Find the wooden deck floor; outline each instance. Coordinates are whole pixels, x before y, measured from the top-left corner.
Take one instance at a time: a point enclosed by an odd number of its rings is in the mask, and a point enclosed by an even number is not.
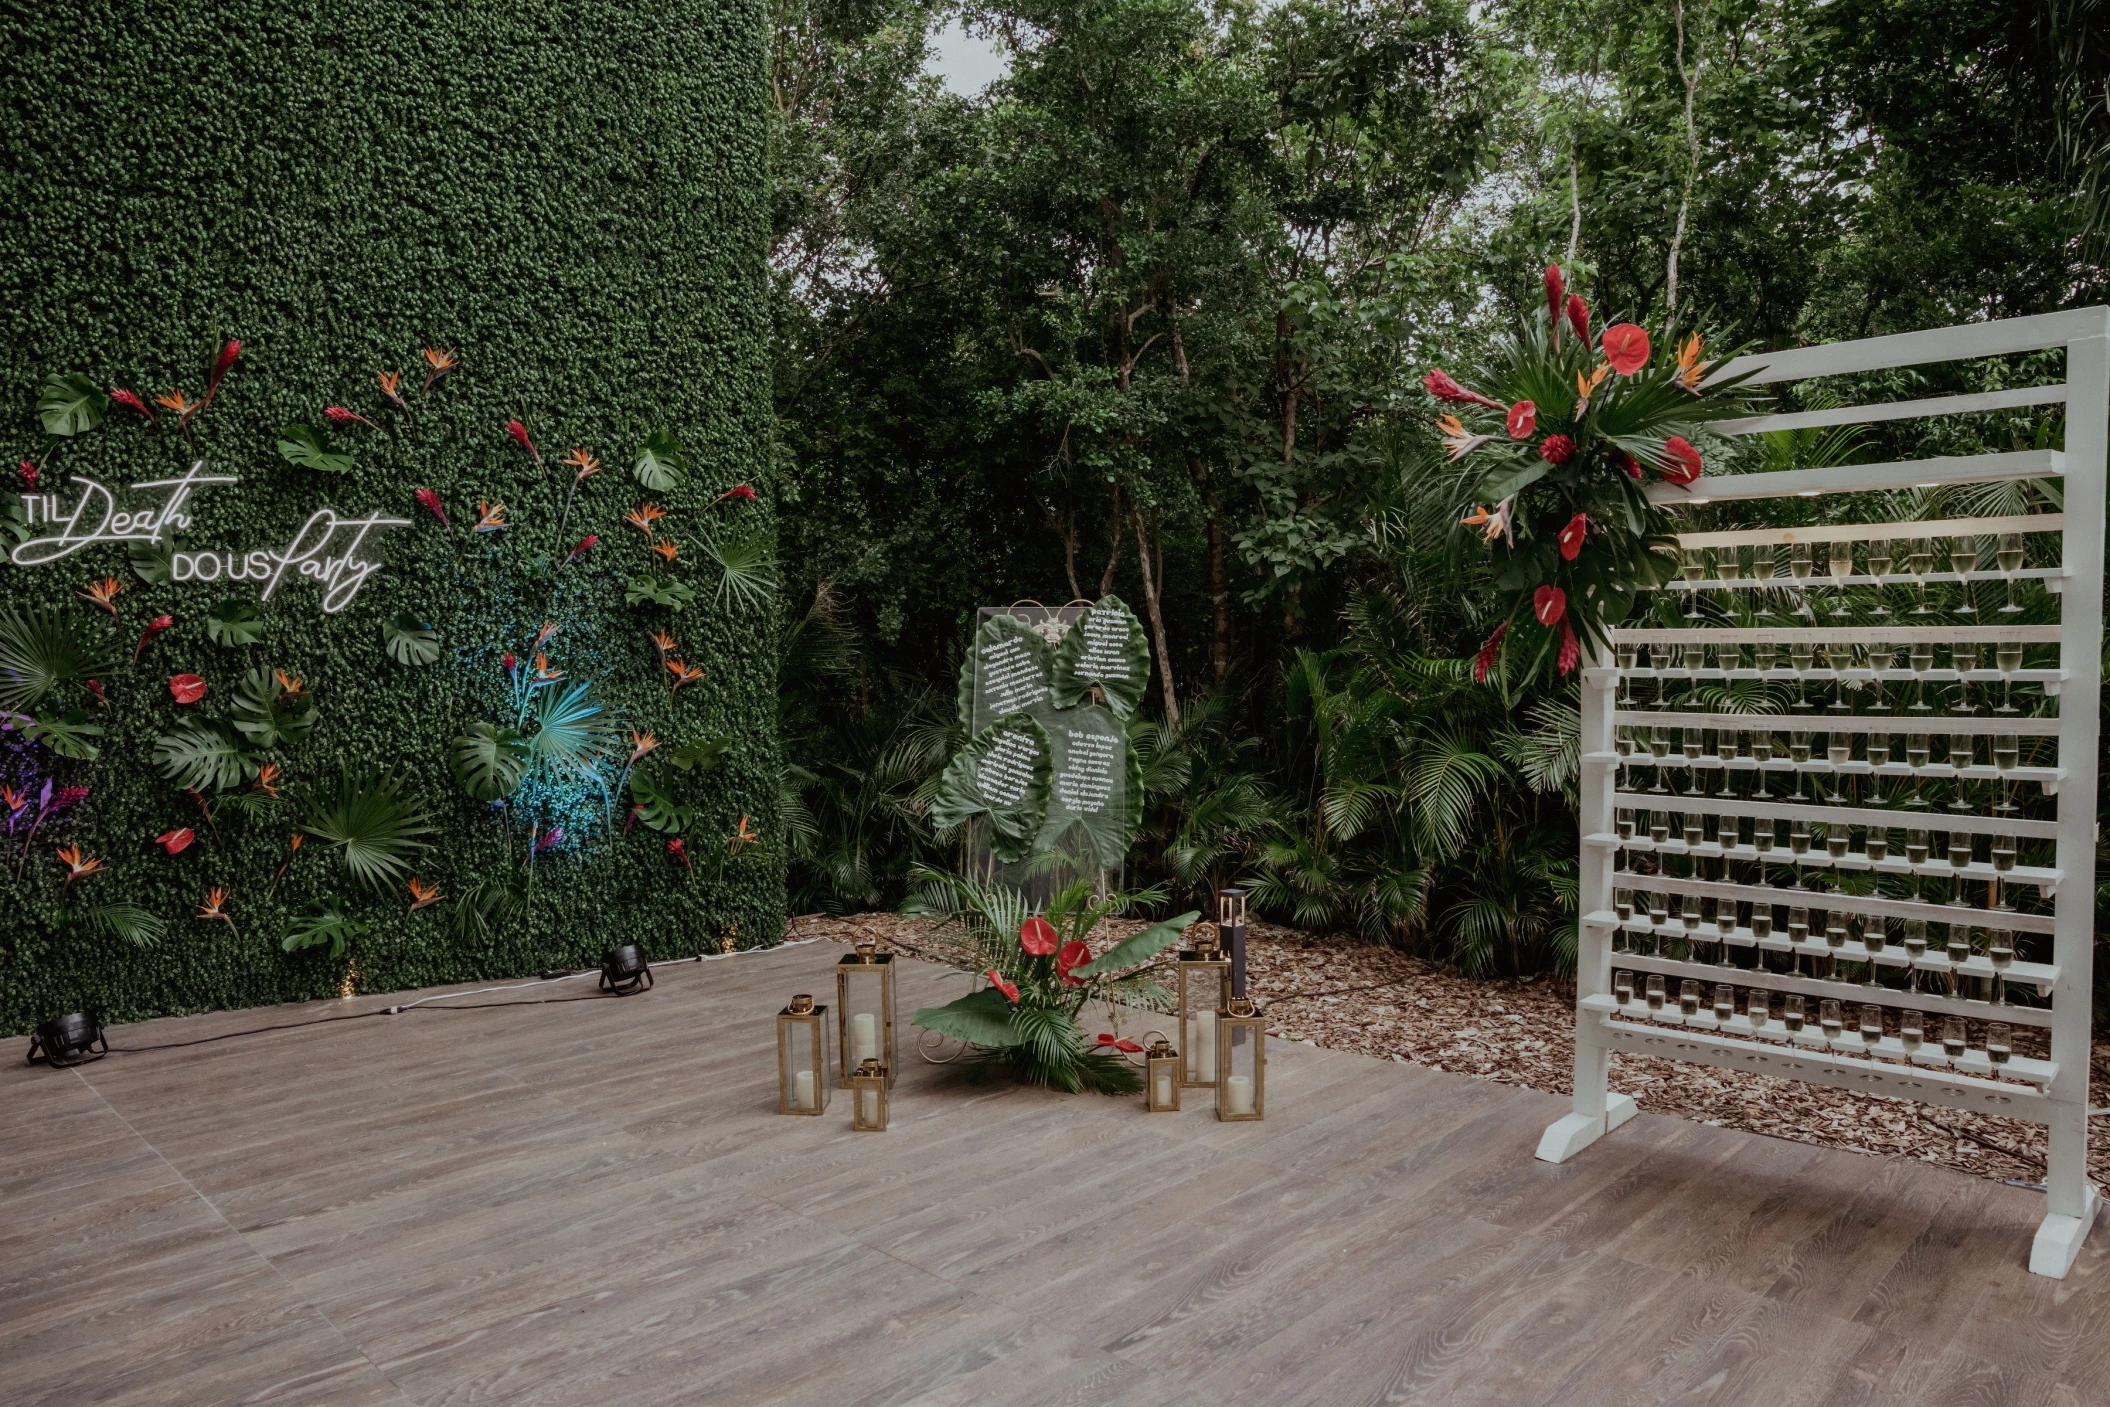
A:
[[[106,1060],[73,1073],[9,1066],[0,1076],[0,1402],[27,1403],[764,1403],[1339,1407],[1367,1403],[2054,1404],[2110,1401],[2110,1237],[2100,1233],[2065,1283],[2032,1278],[2022,1268],[2041,1197],[1922,1165],[1877,1160],[1645,1115],[1562,1168],[1530,1156],[1561,1099],[1300,1045],[1274,1048],[1267,1123],[1219,1125],[1206,1110],[1147,1117],[1136,1102],[957,1084],[940,1069],[911,1062],[888,1135],[851,1135],[846,1104],[817,1121],[774,1114],[772,1015],[792,990],[826,991],[837,950],[825,944],[665,969],[650,996],[367,1019]],[[306,1009],[235,1012],[119,1030],[116,1044],[138,1046],[389,1004],[369,998]],[[909,962],[902,1010],[960,989],[956,977]],[[585,994],[584,980],[507,997]]]

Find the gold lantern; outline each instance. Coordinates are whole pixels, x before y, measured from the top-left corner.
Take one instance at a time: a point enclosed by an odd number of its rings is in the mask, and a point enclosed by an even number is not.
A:
[[[889,1083],[898,1068],[893,1019],[893,954],[880,952],[874,940],[858,940],[854,952],[840,959],[837,970],[837,1035],[843,1087],[850,1087],[855,1069],[866,1060],[876,1060]]]
[[[885,1131],[888,1126],[888,1080],[886,1071],[877,1058],[865,1058],[848,1078],[853,1100],[853,1131]]]
[[[1234,996],[1217,1016],[1215,1065],[1220,1077],[1216,1085],[1216,1115],[1222,1121],[1260,1120],[1264,1118],[1265,1038],[1265,1018],[1248,997]]]
[[[1181,1067],[1179,1055],[1169,1042],[1161,1038],[1148,1047],[1146,1053],[1146,1109],[1150,1112],[1176,1112],[1180,1110]]]
[[[780,1114],[819,1115],[825,1111],[828,1099],[827,1007],[815,1005],[811,994],[796,994],[777,1017],[780,1090]]]
[[[1217,1015],[1230,996],[1230,959],[1219,949],[1216,931],[1197,933],[1194,949],[1181,951],[1175,964],[1179,1025],[1178,1044],[1187,1053],[1178,1082],[1185,1087],[1211,1087],[1216,1083],[1215,1052]]]

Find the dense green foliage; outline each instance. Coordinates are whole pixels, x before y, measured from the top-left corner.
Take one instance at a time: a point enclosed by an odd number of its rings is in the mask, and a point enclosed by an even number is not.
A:
[[[1481,567],[1446,554],[1461,489],[1437,449],[1423,371],[1473,362],[1539,298],[1539,269],[1557,260],[1589,291],[1595,319],[1705,332],[1711,350],[1860,336],[2100,302],[2110,290],[2090,228],[2109,120],[2095,0],[1979,5],[1963,0],[1519,0],[1475,9],[1455,0],[1290,0],[1266,8],[1188,0],[986,0],[964,16],[1009,53],[1009,77],[969,98],[922,74],[929,30],[953,11],[911,0],[778,0],[774,55],[776,382],[793,623],[784,701],[795,904],[852,907],[901,899],[914,861],[941,854],[927,821],[931,782],[951,749],[948,682],[979,604],[1120,594],[1150,624],[1161,675],[1133,732],[1146,763],[1146,843],[1128,881],[1164,881],[1181,907],[1207,886],[1242,877],[1269,915],[1366,930],[1484,971],[1556,965],[1572,936],[1574,695],[1514,678],[1474,687],[1469,658],[1508,605]],[[2017,412],[1862,436],[1770,438],[1735,451],[1751,464],[2056,441],[2056,417]],[[1877,377],[1876,395],[2025,383],[2048,370],[2025,360]],[[1786,387],[1789,405],[1857,387]]]
[[[28,837],[35,801],[7,837],[0,1031],[82,1004],[118,1017],[468,979],[596,960],[605,943],[636,940],[657,956],[776,940],[782,913],[771,611],[775,484],[767,456],[763,12],[745,4],[482,3],[391,9],[115,1],[14,12],[0,26],[5,196],[0,222],[0,448],[71,503],[70,471],[116,486],[181,473],[197,457],[242,482],[199,491],[182,550],[280,550],[317,507],[411,519],[364,545],[385,564],[342,613],[323,615],[313,583],[292,582],[255,610],[258,587],[169,583],[167,555],[100,545],[47,567],[0,567],[0,613],[51,607],[91,664],[31,636],[21,645],[57,679],[40,706],[75,757],[0,734],[0,780],[33,793],[47,776],[89,794]],[[629,729],[652,730],[664,747],[635,768],[694,813],[684,861],[659,828],[624,830]],[[98,388],[201,396],[218,347],[231,337],[245,346],[210,405],[187,424],[99,402]],[[625,604],[625,585],[649,566],[693,591],[680,612]],[[622,519],[645,497],[664,507],[671,568]],[[479,801],[457,783],[454,749],[481,724],[487,749]],[[697,680],[676,691],[647,629],[668,629]],[[730,740],[715,771],[675,767],[679,746]],[[114,619],[76,595],[104,576],[121,579]],[[63,842],[104,864],[70,883],[52,848]],[[454,349],[460,368],[428,387],[423,347]],[[507,504],[508,528],[472,535],[479,499]],[[577,445],[607,466],[583,481],[559,457]],[[200,675],[203,700],[175,703],[169,678]],[[163,611],[176,622],[134,658],[134,640]],[[543,453],[540,465],[505,433],[517,416]],[[411,875],[445,899],[412,912]],[[744,813],[763,843],[727,850]],[[172,855],[154,839],[186,828],[197,838]],[[536,684],[538,648],[567,684]],[[412,495],[437,490],[452,530]],[[375,378],[402,372],[399,411]],[[743,480],[761,497],[713,502]],[[331,404],[372,422],[330,423]]]

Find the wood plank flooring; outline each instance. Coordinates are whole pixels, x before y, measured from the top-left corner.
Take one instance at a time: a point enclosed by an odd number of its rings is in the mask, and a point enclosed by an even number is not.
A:
[[[1921,1164],[1886,1162],[1646,1114],[1561,1168],[1531,1157],[1563,1100],[1404,1064],[1274,1043],[1266,1123],[1218,1124],[1206,1108],[1148,1117],[1138,1102],[961,1083],[956,1071],[909,1061],[887,1135],[851,1135],[846,1101],[816,1120],[775,1115],[773,1014],[793,990],[830,991],[837,947],[819,944],[660,969],[656,991],[626,1000],[590,996],[592,978],[455,1001],[462,1006],[554,997],[547,1004],[415,1011],[112,1057],[74,1071],[0,1066],[0,1404],[721,1404],[1356,1407],[1383,1403],[1993,1407],[2110,1403],[2110,1233],[2098,1233],[2065,1283],[2023,1270],[2042,1196]],[[191,1041],[289,1020],[379,1010],[398,997],[153,1022],[114,1033],[121,1048]],[[948,971],[904,960],[901,1015],[963,989]]]

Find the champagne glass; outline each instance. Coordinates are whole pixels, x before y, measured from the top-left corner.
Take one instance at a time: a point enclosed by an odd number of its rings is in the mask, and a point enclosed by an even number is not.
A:
[[[1881,616],[1890,613],[1884,601],[1884,588],[1893,564],[1891,544],[1888,540],[1870,541],[1866,549],[1868,574],[1876,580],[1876,602],[1870,614]]]
[[[1909,613],[1916,615],[1933,614],[1925,601],[1925,576],[1932,568],[1934,560],[1934,548],[1931,538],[1915,538],[1910,541],[1907,563],[1909,571],[1914,578],[1918,593],[1918,605]]]
[[[1952,641],[1952,664],[1958,675],[1958,713],[1968,716],[1977,712],[1969,700],[1967,676],[1978,668],[1979,646],[1975,640],[1959,638]]]
[[[1806,583],[1812,574],[1814,566],[1812,548],[1808,543],[1796,543],[1791,546],[1789,566],[1791,577],[1799,584]],[[1815,616],[1808,604],[1806,588],[1798,591],[1798,614]]]
[[[1934,659],[1934,647],[1932,639],[1915,639],[1909,646],[1909,662],[1915,677],[1915,702],[1909,706],[1911,711],[1931,711],[1931,706],[1925,700],[1925,675],[1932,667]]]
[[[1726,1025],[1736,1017],[1734,987],[1729,983],[1716,983],[1714,990],[1714,1014],[1719,1022]]]
[[[1634,642],[1622,641],[1615,646],[1615,657],[1619,671],[1618,694],[1615,704],[1620,707],[1631,707],[1632,699],[1629,677],[1638,664],[1639,650]]]
[[[1613,973],[1612,993],[1616,1004],[1622,1008],[1631,1004],[1634,994],[1634,974],[1630,971],[1620,970]]]
[[[1874,1058],[1885,1031],[1883,1008],[1875,1004],[1864,1004],[1860,1006],[1858,1029],[1865,1049],[1870,1058]]]
[[[1665,844],[1669,830],[1669,812],[1660,809],[1648,813],[1648,831],[1653,845],[1659,848]]]
[[[2022,609],[2014,601],[2014,573],[2023,567],[2024,560],[2024,542],[2022,533],[2006,533],[1999,536],[1995,559],[2006,580],[2006,602],[2000,609],[2003,614],[2017,613]]]
[[[1644,999],[1648,1010],[1652,1012],[1662,1011],[1666,998],[1665,980],[1662,975],[1652,973],[1645,978]]]
[[[1944,1055],[1953,1061],[1961,1057],[1966,1051],[1966,1029],[1964,1019],[1958,1015],[1944,1016],[1941,1035],[1941,1041]]]
[[[1829,975],[1837,975],[1839,954],[1846,948],[1850,934],[1847,924],[1847,915],[1842,911],[1834,909],[1827,912],[1823,931],[1826,945],[1829,950],[1827,971]]]
[[[1797,819],[1791,823],[1789,842],[1791,854],[1798,858],[1806,856],[1810,850],[1812,842],[1812,835],[1807,820]]]
[[[1988,1025],[1986,1053],[1993,1068],[1993,1077],[1997,1080],[2002,1078],[2004,1067],[2010,1062],[2012,1051],[2012,1041],[2011,1026],[2004,1022],[1993,1022]]]
[[[2019,737],[2015,735],[1994,735],[1992,743],[1992,752],[1994,767],[2004,774],[2013,772],[2019,764]],[[2019,809],[2011,800],[2011,784],[2004,776],[2000,789],[2001,799],[1994,809],[2002,813],[2011,813]]]
[[[1753,669],[1762,675],[1776,667],[1776,646],[1769,642],[1758,642],[1753,645]]]
[[[1838,541],[1831,544],[1828,563],[1829,571],[1835,585],[1835,608],[1829,613],[1835,617],[1843,617],[1849,614],[1846,608],[1844,586],[1845,580],[1852,574],[1853,562],[1851,541]]]
[[[1780,1005],[1780,1024],[1788,1028],[1788,1034],[1792,1036],[1802,1029],[1802,1016],[1806,1008],[1800,993],[1792,993]]]
[[[1927,733],[1908,733],[1906,743],[1906,764],[1914,771],[1912,796],[1906,804],[1912,809],[1926,806],[1920,795],[1924,770],[1929,764],[1931,756],[1931,735]]]
[[[1689,894],[1684,897],[1680,918],[1684,931],[1689,934],[1697,933],[1701,927],[1703,915],[1699,896]]]
[[[1949,995],[1955,995],[1960,986],[1962,966],[1972,957],[1972,950],[1969,937],[1970,928],[1968,924],[1952,923],[1948,926],[1945,954],[1951,966],[1948,976]]]
[[[1697,1014],[1700,1002],[1700,986],[1697,980],[1688,978],[1681,981],[1679,993],[1679,1007],[1681,1015],[1689,1017]]]
[[[1754,547],[1752,576],[1755,580],[1770,583],[1776,574],[1776,548],[1769,543]],[[1754,617],[1769,617],[1773,615],[1769,604],[1770,590],[1762,590],[1754,593]]]
[[[1668,726],[1659,724],[1652,728],[1649,740],[1650,753],[1656,764],[1652,769],[1654,776],[1654,784],[1650,789],[1651,795],[1669,795],[1669,790],[1664,784],[1664,768],[1661,763],[1668,757],[1671,743],[1670,735],[1671,730]]]
[[[1922,1011],[1900,1011],[1898,1015],[1898,1044],[1904,1047],[1906,1056],[1918,1055],[1927,1038],[1927,1014]]]
[[[1820,1000],[1819,1011],[1820,1030],[1827,1040],[1838,1040],[1844,1033],[1842,1002],[1834,998],[1824,998]]]
[[[1886,922],[1880,915],[1864,919],[1862,929],[1862,943],[1869,956],[1868,967],[1868,985],[1876,986],[1876,957],[1886,950],[1888,938]]]
[[[1700,619],[1700,614],[1697,609],[1698,591],[1694,585],[1703,577],[1705,569],[1701,552],[1695,549],[1685,549],[1682,554],[1681,570],[1686,586],[1685,592],[1687,607],[1684,613],[1686,619]]]
[[[2012,872],[2015,866],[2017,853],[2017,837],[2006,835],[1997,835],[1993,837],[1990,852],[1990,859],[1993,869],[1999,874],[2007,874]]]
[[[1633,891],[1625,889],[1614,889],[1614,913],[1622,928],[1631,922],[1635,909]]]
[[[1835,862],[1846,857],[1849,851],[1850,841],[1850,829],[1845,823],[1833,822],[1826,825],[1825,841],[1827,854]]]
[[[1971,584],[1969,577],[1977,562],[1976,538],[1966,536],[1951,538],[1949,552],[1950,569],[1958,576],[1963,602],[1956,607],[1954,613],[1967,615],[1976,614]]]
[[[2012,705],[2012,692],[2013,676],[2022,666],[2024,653],[2022,641],[2003,641],[1996,642],[1995,653],[1996,665],[2003,678],[2004,687],[2002,703],[1994,712],[2008,714],[2018,713],[2019,709]]]
[[[1864,842],[1864,852],[1872,865],[1879,864],[1889,856],[1889,831],[1886,827],[1874,826],[1867,830]]]
[[[1911,965],[1908,969],[1908,990],[1917,994],[1919,988],[1920,969],[1919,962],[1924,958],[1928,945],[1926,920],[1911,919],[1904,922],[1903,947]]]
[[[1823,653],[1835,676],[1833,695],[1828,711],[1838,713],[1851,712],[1851,706],[1847,701],[1848,689],[1858,690],[1858,684],[1846,682],[1842,677],[1852,666],[1853,647],[1848,643],[1834,640],[1825,646]]]
[[[1988,944],[1987,955],[1995,971],[1994,988],[1994,1005],[2006,1005],[2005,988],[2005,974],[2011,967],[2015,959],[2014,934],[2009,930],[1990,929],[1988,933]]]
[[[1772,906],[1768,903],[1754,902],[1752,909],[1750,927],[1755,940],[1763,941],[1772,935]]]
[[[1806,707],[1805,686],[1805,676],[1811,668],[1815,655],[1813,642],[1799,639],[1790,644],[1789,651],[1790,659],[1796,674],[1797,696],[1796,706],[1798,710]]]
[[[1952,868],[1960,871],[1968,868],[1973,863],[1973,838],[1970,833],[1959,831],[1950,831],[1949,836],[1948,859]]]
[[[1891,763],[1891,735],[1886,731],[1871,731],[1866,738],[1867,759],[1872,769],[1879,769]],[[1887,806],[1889,800],[1882,790],[1882,778],[1872,775],[1869,781],[1869,792],[1865,804],[1871,807]]]
[[[1634,812],[1630,809],[1617,809],[1615,813],[1615,826],[1619,840],[1623,843],[1629,842],[1633,839],[1635,832]]]

